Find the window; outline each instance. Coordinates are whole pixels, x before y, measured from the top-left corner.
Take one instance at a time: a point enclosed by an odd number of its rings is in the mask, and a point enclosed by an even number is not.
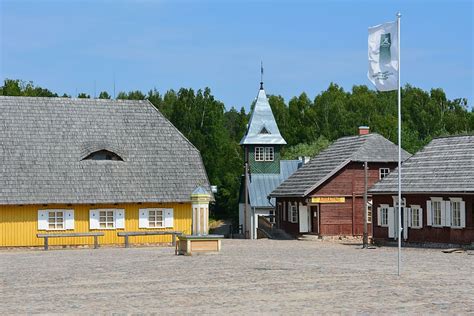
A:
[[[265,161],[274,161],[274,148],[272,147],[265,147]]]
[[[45,210],[38,210],[38,230],[74,230],[74,210],[70,209],[47,209]]]
[[[255,161],[274,161],[274,147],[255,147]]]
[[[153,228],[151,229],[160,228],[164,228],[173,227],[174,217],[174,210],[171,208],[145,208],[143,209],[139,209],[139,228]],[[196,217],[199,212],[202,220],[207,214],[208,210],[204,208],[193,206],[193,220],[200,220]]]
[[[163,212],[163,210],[149,210],[148,213],[148,224],[150,228],[164,227]]]
[[[264,161],[264,149],[266,148],[262,147],[255,147],[255,161]]]
[[[379,179],[382,179],[387,176],[390,172],[390,168],[380,168],[379,171]]]
[[[432,206],[433,226],[442,226],[442,206],[441,206],[443,201],[441,200],[432,200],[431,203]]]
[[[381,226],[388,226],[388,207],[384,206],[385,207],[381,207]]]
[[[89,212],[89,229],[125,229],[125,209],[90,209]]]
[[[461,199],[451,198],[451,227],[461,227]]]
[[[108,160],[119,161],[123,161],[123,160],[120,156],[113,152],[106,150],[100,150],[95,152],[94,152],[85,157],[83,160]]]
[[[270,132],[265,128],[267,127],[263,127],[260,132],[260,134],[270,134]]]
[[[99,227],[102,228],[115,228],[115,221],[114,210],[102,210],[100,211],[99,212]]]
[[[418,206],[413,205],[412,204],[411,209],[410,228],[421,228],[422,226],[422,219],[421,215],[422,209]]]
[[[62,211],[48,211],[48,229],[51,230],[57,230],[64,229],[64,212]]]
[[[274,224],[276,222],[275,217],[275,212],[274,210],[270,210],[269,213],[269,222]]]
[[[298,211],[296,202],[292,202],[294,203],[290,203],[289,210],[289,221],[293,223],[297,223],[298,221]]]
[[[368,200],[367,205],[367,223],[372,223],[372,200]]]

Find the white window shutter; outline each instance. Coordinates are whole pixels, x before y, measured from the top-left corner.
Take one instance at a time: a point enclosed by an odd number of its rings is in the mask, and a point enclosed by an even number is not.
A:
[[[461,228],[465,228],[466,226],[466,212],[465,201],[461,201],[460,204],[460,216]]]
[[[92,229],[98,229],[100,228],[99,221],[99,211],[97,210],[90,210],[89,213],[89,228]]]
[[[449,227],[451,226],[451,201],[444,201],[445,207],[445,215],[444,226]]]
[[[382,216],[381,211],[381,207],[378,207],[377,210],[377,225],[380,226],[381,226],[382,222],[382,218],[381,218]]]
[[[65,210],[64,213],[65,229],[68,230],[74,230],[74,210]]]
[[[149,210],[147,209],[139,209],[139,228],[149,228]]]
[[[419,222],[419,226],[416,227],[418,228],[422,228],[423,226],[423,209],[420,207],[418,210]]]
[[[431,200],[427,200],[426,206],[427,220],[427,226],[432,226],[432,215]]]
[[[393,207],[389,207],[388,210],[388,237],[390,238],[394,238],[395,236],[395,211]]]
[[[38,210],[38,230],[47,230],[48,228],[48,211],[46,210]]]
[[[404,225],[403,226],[403,237],[406,241],[408,238],[408,227],[411,226],[410,223],[411,209],[409,208],[404,207],[403,210],[403,215],[404,219],[403,221]]]
[[[123,209],[116,209],[115,211],[114,209],[115,221],[115,228],[122,229],[126,228],[125,227],[125,210]]]
[[[163,209],[164,215],[164,226],[168,228],[169,227],[173,227],[174,225],[174,211],[171,207],[170,209]]]

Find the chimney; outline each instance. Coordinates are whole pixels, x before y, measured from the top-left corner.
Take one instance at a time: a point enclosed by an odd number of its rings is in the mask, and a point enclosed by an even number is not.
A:
[[[367,126],[359,126],[359,135],[366,135],[370,133],[370,128]]]

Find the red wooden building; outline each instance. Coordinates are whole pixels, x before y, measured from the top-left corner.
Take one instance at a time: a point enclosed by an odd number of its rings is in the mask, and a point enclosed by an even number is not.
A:
[[[402,222],[403,230],[402,238],[404,242],[416,244],[434,243],[467,244],[474,243],[474,136],[454,136],[435,139],[419,152],[405,162],[402,167]],[[398,186],[398,169],[369,190],[373,197],[374,206],[378,211],[374,212],[373,235],[374,240],[380,243],[397,240],[398,198],[397,194]]]
[[[398,159],[398,147],[380,135],[375,133],[369,134],[367,127],[361,127],[358,136],[344,137],[339,139],[313,159],[298,170],[271,193],[270,197],[276,197],[277,213],[277,226],[292,234],[343,235],[347,236],[362,235],[364,223],[364,192],[365,178],[364,163],[368,162],[368,188],[387,175],[396,167]],[[371,196],[368,197],[369,213],[368,220],[371,221]],[[405,161],[410,155],[404,151],[402,156]]]

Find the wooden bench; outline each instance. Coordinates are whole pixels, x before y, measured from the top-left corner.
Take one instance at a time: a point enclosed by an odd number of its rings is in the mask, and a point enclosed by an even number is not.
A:
[[[180,236],[184,233],[177,231],[137,231],[133,232],[119,232],[116,234],[120,237],[125,237],[125,248],[129,248],[130,247],[129,242],[129,236],[139,236],[160,235],[172,235],[172,245],[174,246],[176,243],[176,236]]]
[[[104,232],[85,232],[83,233],[59,233],[41,234],[37,234],[37,238],[44,238],[44,250],[48,250],[48,239],[51,238],[55,238],[74,237],[94,237],[94,249],[97,249],[99,246],[98,241],[98,237],[100,236],[104,236]]]

